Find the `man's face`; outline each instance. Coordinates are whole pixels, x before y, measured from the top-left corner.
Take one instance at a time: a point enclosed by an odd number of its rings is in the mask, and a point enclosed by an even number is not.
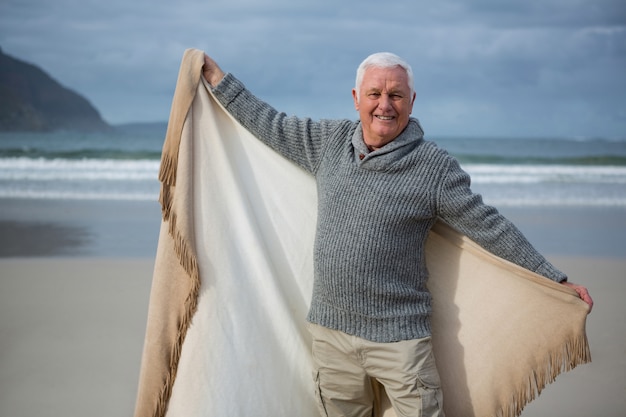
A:
[[[362,125],[365,144],[372,150],[377,149],[394,140],[407,126],[412,109],[415,93],[411,94],[407,75],[404,69],[398,66],[389,68],[368,67],[365,72],[357,99],[357,91],[353,88],[353,96],[356,109],[359,113]]]

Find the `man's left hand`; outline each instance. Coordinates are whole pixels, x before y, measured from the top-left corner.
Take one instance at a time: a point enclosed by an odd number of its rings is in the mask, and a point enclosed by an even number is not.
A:
[[[567,286],[575,290],[578,294],[580,298],[588,304],[590,308],[589,313],[593,307],[593,301],[586,287],[574,283],[566,282],[562,282],[562,284]]]

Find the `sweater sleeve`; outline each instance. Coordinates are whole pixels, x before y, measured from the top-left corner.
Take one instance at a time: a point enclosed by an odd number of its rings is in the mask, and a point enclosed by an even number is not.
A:
[[[290,116],[276,110],[271,106],[255,96],[238,80],[229,72],[213,90],[214,95],[232,116],[256,137],[276,151],[311,173],[315,173],[323,152],[325,141],[339,125],[339,121],[325,120],[317,122],[307,118],[301,118]]]
[[[537,251],[515,225],[497,211],[494,207],[484,204],[481,196],[472,192],[470,186],[470,176],[462,170],[455,158],[448,155],[444,170],[438,196],[439,216],[446,222],[493,254],[555,281],[560,282],[567,280],[567,276],[556,268]]]

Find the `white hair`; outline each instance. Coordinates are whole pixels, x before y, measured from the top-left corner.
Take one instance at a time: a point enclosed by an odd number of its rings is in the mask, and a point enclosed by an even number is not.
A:
[[[356,77],[355,89],[358,101],[359,97],[360,89],[365,71],[370,67],[383,68],[391,68],[399,66],[406,71],[411,94],[411,98],[413,96],[414,88],[414,81],[412,68],[407,62],[395,54],[387,52],[378,52],[380,53],[375,53],[367,57],[359,66],[357,70]]]

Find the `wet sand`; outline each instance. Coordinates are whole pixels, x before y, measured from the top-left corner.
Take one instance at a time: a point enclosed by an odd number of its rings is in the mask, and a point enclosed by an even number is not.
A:
[[[157,203],[44,202],[0,200],[0,416],[131,416],[134,408],[160,214]],[[508,213],[537,245],[554,264],[568,273],[571,281],[587,284],[596,304],[587,324],[593,362],[562,375],[523,411],[522,417],[598,416],[623,417],[626,413],[626,319],[626,259],[622,231],[626,222],[619,222],[624,210],[590,211],[568,209],[561,212],[518,209]]]

